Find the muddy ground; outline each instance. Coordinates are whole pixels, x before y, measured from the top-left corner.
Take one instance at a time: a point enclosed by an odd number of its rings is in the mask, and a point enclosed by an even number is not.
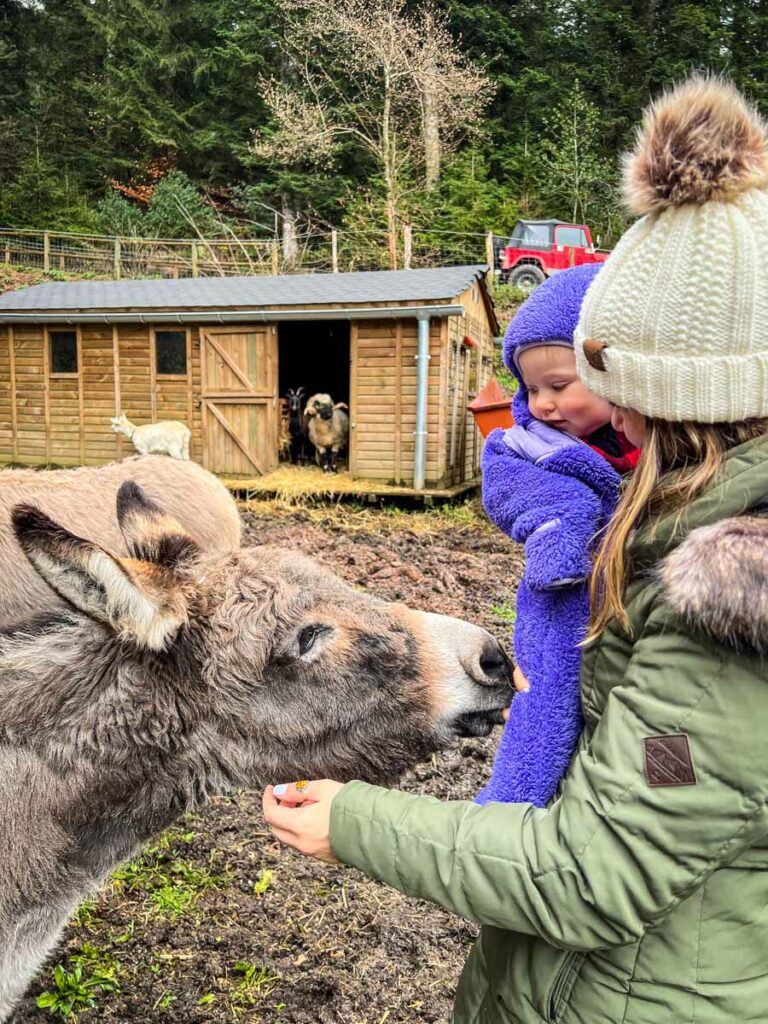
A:
[[[120,870],[98,899],[82,907],[49,965],[34,984],[12,1024],[33,1024],[65,1017],[72,1002],[80,1020],[158,1024],[240,1021],[252,1024],[386,1024],[448,1021],[456,979],[476,931],[473,925],[368,880],[352,869],[328,867],[302,858],[273,841],[263,825],[258,793],[245,792],[219,801],[202,815],[188,817],[137,860]],[[520,551],[488,525],[476,503],[440,512],[365,511],[347,508],[288,510],[264,503],[243,514],[250,543],[295,547],[321,560],[354,585],[422,609],[466,617],[508,641],[514,592],[521,566]],[[403,781],[403,788],[444,798],[471,798],[487,779],[498,733],[487,740],[468,740],[417,769]],[[51,1009],[36,1007],[43,992]]]

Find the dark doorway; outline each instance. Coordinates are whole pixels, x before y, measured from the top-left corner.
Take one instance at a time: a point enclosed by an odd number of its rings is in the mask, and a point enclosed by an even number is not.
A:
[[[334,402],[349,402],[350,376],[350,326],[348,321],[289,321],[278,323],[279,363],[279,396],[284,397],[288,389],[305,388],[305,399],[318,392],[330,394]]]

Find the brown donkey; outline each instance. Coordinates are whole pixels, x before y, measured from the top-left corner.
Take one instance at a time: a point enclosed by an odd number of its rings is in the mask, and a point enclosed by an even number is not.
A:
[[[419,759],[464,733],[488,733],[511,697],[509,664],[499,645],[484,631],[459,620],[417,612],[357,592],[307,558],[268,547],[227,554],[205,552],[134,483],[125,483],[117,494],[117,515],[129,557],[117,558],[96,544],[73,535],[33,506],[19,506],[13,515],[17,539],[37,571],[72,607],[0,633],[0,1021],[6,1020],[78,903],[140,845],[183,813],[227,790],[307,776],[390,781]]]

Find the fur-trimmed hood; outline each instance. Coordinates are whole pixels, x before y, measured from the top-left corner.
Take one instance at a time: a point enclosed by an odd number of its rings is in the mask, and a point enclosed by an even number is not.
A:
[[[749,514],[730,518],[693,530],[685,540],[662,560],[658,571],[667,601],[674,611],[692,627],[703,631],[719,642],[727,643],[740,650],[753,650],[762,655],[768,655],[768,515]]]

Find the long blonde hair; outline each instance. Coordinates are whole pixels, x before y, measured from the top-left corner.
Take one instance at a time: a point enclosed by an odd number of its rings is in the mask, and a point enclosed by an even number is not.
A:
[[[652,530],[660,517],[678,509],[682,513],[686,506],[702,492],[718,472],[729,449],[768,432],[768,418],[731,424],[704,424],[693,422],[676,423],[648,418],[640,460],[622,495],[597,552],[590,582],[590,628],[584,643],[594,640],[614,617],[624,630],[629,630],[629,621],[623,601],[630,571],[627,555],[628,545],[633,532],[640,523],[649,523]]]

